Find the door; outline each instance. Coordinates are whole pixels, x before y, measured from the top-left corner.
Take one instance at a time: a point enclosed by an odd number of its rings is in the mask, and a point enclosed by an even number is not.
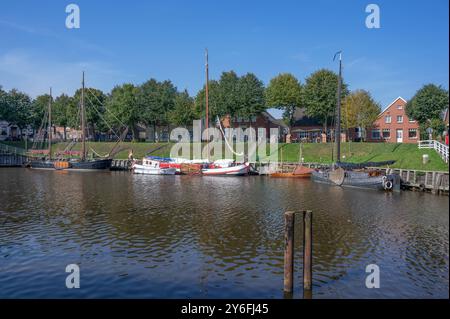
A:
[[[397,129],[396,132],[396,139],[397,143],[402,143],[403,141],[403,130],[401,129]]]

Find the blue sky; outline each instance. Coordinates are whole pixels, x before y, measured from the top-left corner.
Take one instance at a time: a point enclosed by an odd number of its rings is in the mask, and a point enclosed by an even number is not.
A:
[[[343,50],[344,65],[343,76],[351,89],[366,89],[384,106],[400,95],[408,100],[423,84],[432,82],[448,88],[449,31],[449,2],[445,0],[415,1],[391,0],[387,1],[331,0],[301,1],[224,0],[220,1],[135,1],[83,1],[32,1],[16,0],[2,3],[0,14],[0,84],[6,89],[17,88],[34,96],[45,93],[51,85],[55,94],[66,93],[71,94],[79,87],[81,70],[86,70],[86,84],[109,92],[114,85],[128,82],[139,84],[152,77],[162,80],[169,79],[181,90],[186,89],[194,95],[204,84],[204,48],[209,47],[211,78],[219,78],[221,71],[234,70],[239,74],[254,72],[266,85],[272,77],[282,72],[291,72],[303,82],[309,74],[321,68],[337,69],[337,63],[332,61],[335,51]],[[69,29],[65,27],[66,14],[65,7],[70,3],[78,3],[81,13],[81,29]],[[381,29],[369,29],[365,27],[366,7],[370,3],[378,3],[381,13]]]

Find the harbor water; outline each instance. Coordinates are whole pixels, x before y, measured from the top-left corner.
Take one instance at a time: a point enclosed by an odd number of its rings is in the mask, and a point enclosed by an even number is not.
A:
[[[313,211],[313,298],[449,298],[449,197],[415,192],[387,193],[377,191],[334,187],[300,179],[278,179],[257,176],[239,177],[161,176],[135,175],[128,172],[89,172],[41,171],[19,168],[2,168],[0,175],[0,298],[283,298],[284,211],[308,209]],[[295,285],[294,298],[302,298],[302,223],[298,217],[295,238]],[[80,267],[80,289],[66,288],[66,267],[71,263]],[[380,269],[380,288],[368,289],[366,285],[366,266],[375,263]]]

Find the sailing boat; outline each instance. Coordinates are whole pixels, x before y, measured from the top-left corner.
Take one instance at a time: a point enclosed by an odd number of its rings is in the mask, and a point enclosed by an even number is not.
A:
[[[39,154],[47,154],[47,157],[43,157],[38,159],[31,160],[28,164],[30,168],[37,169],[54,169],[54,162],[52,159],[51,149],[52,139],[52,90],[50,87],[50,91],[49,100],[47,113],[48,119],[48,125],[46,130],[48,143],[48,149],[44,150],[32,149],[31,152],[32,155]],[[41,137],[44,141],[44,131],[42,126],[45,126],[46,117],[44,114],[44,118],[42,122],[41,127],[38,132],[38,141]],[[35,146],[37,141],[36,140],[34,144]]]
[[[80,106],[81,124],[81,141],[82,145],[81,156],[79,159],[72,159],[68,162],[68,166],[63,168],[70,170],[99,170],[110,169],[112,163],[112,159],[108,156],[105,158],[88,158],[87,154],[86,141],[86,113],[84,100],[85,90],[85,83],[84,70],[82,76],[82,86]]]
[[[216,160],[212,164],[209,157],[210,155],[209,143],[207,143],[207,160],[209,164],[205,167],[201,169],[201,174],[205,176],[241,176],[248,175],[249,171],[249,164],[247,163],[240,164],[235,162],[233,159],[222,159]],[[206,128],[209,129],[209,98],[208,94],[209,80],[209,70],[208,55],[208,51],[206,48],[205,55],[206,60],[205,69],[206,80],[205,91],[205,108],[206,116],[205,120],[206,124]],[[223,131],[220,125],[220,120],[217,116],[217,121],[221,131],[226,143],[227,141]],[[227,144],[226,144],[229,148],[231,147]]]
[[[270,177],[276,177],[281,178],[279,177],[286,178],[309,178],[314,170],[310,168],[304,166],[299,163],[301,163],[302,153],[302,143],[300,143],[299,148],[299,158],[298,162],[299,162],[291,172],[276,172],[270,173]]]
[[[333,61],[338,54],[339,58],[339,70],[337,96],[335,140],[337,147],[337,160],[330,169],[317,170],[313,172],[311,176],[313,181],[325,183],[333,185],[376,189],[385,190],[399,189],[400,183],[400,178],[396,175],[384,175],[376,171],[365,171],[364,163],[360,164],[344,163],[340,162],[341,152],[341,129],[340,125],[341,119],[341,97],[342,75],[342,52],[340,51],[335,54]],[[388,162],[380,162],[380,165],[384,165],[387,163],[392,163],[392,161]],[[372,166],[376,166],[376,163],[372,163]],[[353,170],[352,167],[358,168]]]

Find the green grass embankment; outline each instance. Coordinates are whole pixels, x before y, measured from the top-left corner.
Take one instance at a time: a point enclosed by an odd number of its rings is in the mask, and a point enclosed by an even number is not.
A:
[[[397,161],[391,167],[395,168],[425,170],[448,171],[448,166],[433,149],[418,149],[417,144],[368,143],[359,143],[351,142],[342,144],[341,149],[342,161],[355,163],[393,160]],[[129,150],[132,149],[135,158],[141,158],[147,154],[164,157],[169,157],[171,148],[176,143],[140,143],[127,142],[120,144],[121,151],[114,156],[118,159],[127,159]],[[332,148],[332,144],[328,143],[311,143],[309,144],[302,144],[302,155],[304,162],[327,163],[331,163]],[[300,144],[296,143],[292,144],[281,144],[280,142],[278,155],[279,161],[288,162],[299,162],[299,148]],[[93,148],[99,155],[104,155],[109,153],[115,143],[111,142],[94,142],[87,143],[89,152]],[[68,143],[57,143],[52,146],[52,152],[63,150]],[[422,154],[429,154],[429,161],[426,165],[422,164]],[[9,142],[8,144],[20,147],[24,147],[23,142]],[[78,143],[72,150],[81,150],[81,145]],[[192,155],[193,144],[190,144],[191,152]],[[265,154],[269,155],[269,148]]]

